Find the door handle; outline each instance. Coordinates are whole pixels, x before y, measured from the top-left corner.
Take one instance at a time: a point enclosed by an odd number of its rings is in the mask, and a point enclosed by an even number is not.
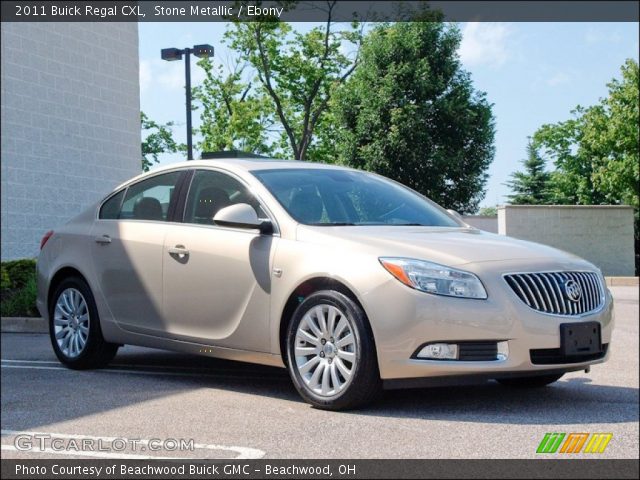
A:
[[[171,255],[178,255],[179,257],[188,256],[189,254],[189,250],[188,250],[182,245],[175,245],[177,246],[168,248],[168,253]]]
[[[110,244],[112,241],[110,237],[110,236],[105,234],[105,235],[95,237],[95,242],[101,244]]]

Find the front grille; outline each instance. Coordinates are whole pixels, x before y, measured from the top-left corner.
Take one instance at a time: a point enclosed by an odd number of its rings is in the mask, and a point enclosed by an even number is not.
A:
[[[557,364],[569,364],[597,360],[602,358],[606,355],[608,348],[608,344],[604,343],[602,347],[601,351],[595,353],[579,355],[570,355],[572,356],[563,355],[560,348],[550,349],[534,349],[530,350],[530,356],[532,364],[542,365]]]
[[[505,280],[520,299],[531,308],[541,312],[558,315],[572,316],[586,314],[597,310],[602,307],[604,300],[604,291],[597,274],[593,272],[546,272],[509,274],[504,276]]]
[[[492,361],[497,360],[497,356],[498,350],[496,342],[467,342],[465,343],[459,343],[458,360],[463,361]]]

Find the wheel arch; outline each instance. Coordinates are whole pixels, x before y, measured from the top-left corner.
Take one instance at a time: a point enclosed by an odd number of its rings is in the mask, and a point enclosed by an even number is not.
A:
[[[85,275],[80,271],[76,268],[72,266],[63,266],[57,270],[50,280],[47,292],[47,302],[46,306],[47,312],[49,312],[53,294],[60,283],[67,278],[74,277],[78,277],[82,279],[85,283],[89,284]]]
[[[318,276],[307,279],[298,285],[289,296],[280,315],[279,332],[278,336],[279,348],[283,363],[287,365],[286,342],[286,337],[289,324],[298,305],[308,296],[318,291],[325,290],[334,290],[346,296],[361,308],[365,315],[369,329],[372,330],[368,316],[366,310],[358,297],[350,287],[338,279],[324,276]],[[372,335],[375,344],[375,337],[372,331]]]

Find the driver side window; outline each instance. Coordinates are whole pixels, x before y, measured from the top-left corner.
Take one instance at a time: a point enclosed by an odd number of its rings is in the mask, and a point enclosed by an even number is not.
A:
[[[219,172],[207,170],[197,170],[193,177],[187,198],[184,217],[184,223],[215,225],[213,219],[217,212],[226,207],[240,203],[247,203],[255,209],[259,219],[267,217],[256,198],[250,193],[244,185],[229,175]]]

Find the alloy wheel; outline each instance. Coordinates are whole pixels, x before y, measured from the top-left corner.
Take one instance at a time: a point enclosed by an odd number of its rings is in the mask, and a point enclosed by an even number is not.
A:
[[[339,309],[332,305],[326,304],[320,304],[310,309],[303,317],[296,332],[295,345],[295,360],[298,371],[307,388],[317,395],[325,397],[335,396],[346,388],[353,378],[358,353],[352,327],[346,315]]]
[[[90,317],[87,303],[84,297],[80,291],[74,288],[66,288],[59,296],[55,305],[54,318],[54,332],[56,341],[61,352],[68,358],[76,358],[82,353],[86,346],[89,334]]]

